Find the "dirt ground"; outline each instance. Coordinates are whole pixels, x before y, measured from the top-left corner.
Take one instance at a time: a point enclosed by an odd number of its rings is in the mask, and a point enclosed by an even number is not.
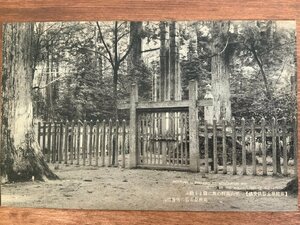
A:
[[[157,210],[196,211],[237,211],[241,210],[258,211],[276,211],[280,210],[289,211],[297,210],[297,197],[284,192],[274,192],[281,190],[292,178],[288,177],[225,175],[219,174],[207,174],[183,172],[117,168],[113,167],[72,166],[60,165],[55,171],[60,178],[60,180],[42,182],[35,181],[22,183],[12,183],[2,185],[2,205],[20,207],[92,209],[133,210]]]

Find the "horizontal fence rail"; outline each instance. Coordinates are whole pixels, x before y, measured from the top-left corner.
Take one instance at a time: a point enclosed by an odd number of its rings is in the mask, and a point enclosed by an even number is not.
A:
[[[107,121],[97,122],[91,121],[53,122],[38,122],[38,142],[48,163],[60,163],[80,165],[109,166],[119,166],[125,167],[126,157],[129,151],[128,140],[128,130],[126,121],[121,122],[117,121],[113,123],[112,120]]]
[[[234,175],[238,174],[247,175],[245,174],[260,175],[275,175],[279,174],[286,175],[297,175],[297,130],[295,120],[287,122],[285,118],[277,121],[274,117],[271,121],[267,121],[263,118],[258,122],[253,119],[250,121],[246,121],[243,118],[239,121],[234,120],[228,121],[223,120],[217,123],[215,119],[212,124],[208,124],[207,121],[199,121],[200,164],[204,165],[204,173],[210,172],[217,173],[221,172],[225,174],[230,173]]]

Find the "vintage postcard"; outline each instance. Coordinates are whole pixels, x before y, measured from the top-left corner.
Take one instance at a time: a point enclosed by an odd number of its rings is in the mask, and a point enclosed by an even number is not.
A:
[[[254,21],[221,20],[217,21],[107,21],[71,22],[4,23],[2,29],[2,121],[0,162],[1,186],[1,205],[15,207],[62,208],[116,210],[218,211],[294,211],[298,209],[297,148],[297,110],[296,21]]]

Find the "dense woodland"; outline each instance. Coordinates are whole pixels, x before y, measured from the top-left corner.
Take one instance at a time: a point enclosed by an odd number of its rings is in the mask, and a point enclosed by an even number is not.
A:
[[[164,53],[165,44],[170,45],[170,64],[173,56],[179,63],[177,70],[180,74],[180,86],[178,96],[182,99],[188,98],[188,82],[195,78],[199,83],[199,98],[204,98],[210,85],[214,101],[214,116],[219,120],[223,118],[229,120],[233,117],[249,119],[253,117],[258,120],[263,117],[290,118],[296,115],[296,80],[295,24],[290,22],[258,21],[219,21],[175,22],[134,22],[117,21],[113,22],[63,22],[24,24],[5,24],[3,28],[3,103],[3,132],[2,143],[5,151],[12,155],[1,170],[13,180],[19,177],[31,178],[31,174],[42,174],[52,178],[56,177],[47,168],[35,143],[32,125],[34,120],[52,121],[57,120],[90,120],[114,118],[128,118],[127,112],[117,110],[118,101],[128,100],[131,83],[138,83],[140,99],[151,101],[173,100],[174,96],[163,97],[159,88],[161,82],[160,74],[171,65],[164,65],[161,60]],[[203,109],[199,109],[200,117],[203,117]],[[24,164],[23,155],[28,156]],[[42,159],[36,164],[36,158]]]
[[[138,82],[141,97],[148,100],[154,100],[154,77],[159,75],[160,67],[160,51],[161,27],[159,22],[113,22],[107,23],[79,22],[77,23],[45,23],[35,24],[34,31],[35,54],[34,59],[34,108],[35,116],[44,120],[76,119],[88,120],[105,119],[114,117],[116,104],[114,99],[122,100],[128,97],[131,82]],[[294,82],[290,83],[295,76],[295,30],[272,21],[253,21],[247,22],[228,21],[224,22],[178,22],[179,56],[183,98],[187,98],[187,85],[189,80],[196,79],[200,82],[200,97],[205,96],[205,86],[211,83],[213,91],[217,89],[213,81],[218,69],[216,65],[223,63],[221,81],[223,90],[221,97],[226,93],[228,100],[226,107],[231,109],[229,115],[224,116],[229,119],[231,115],[238,118],[265,117],[269,118],[273,116],[290,118],[295,112]]]

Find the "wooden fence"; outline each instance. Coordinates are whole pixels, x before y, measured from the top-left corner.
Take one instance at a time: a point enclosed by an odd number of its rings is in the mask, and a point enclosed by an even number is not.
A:
[[[118,122],[113,123],[111,119],[108,122],[104,121],[100,123],[99,121],[93,122],[93,121],[61,122],[38,122],[38,141],[40,145],[47,162],[55,163],[56,162],[60,163],[81,165],[110,166],[116,166],[121,165],[124,169],[125,165],[125,154],[128,153],[128,130],[126,125],[126,121]]]
[[[243,118],[239,121],[233,120],[229,122],[224,120],[218,123],[215,119],[212,125],[208,125],[206,121],[200,122],[199,123],[200,161],[204,167],[204,172],[208,173],[210,170],[217,174],[220,170],[225,174],[228,173],[228,168],[230,168],[230,173],[234,175],[236,174],[269,175],[281,174],[285,175],[292,174],[297,175],[297,133],[296,120],[287,122],[285,118],[278,120],[274,118],[268,122],[263,118],[257,122],[253,119],[246,122]]]
[[[297,175],[297,129],[295,120],[291,121],[284,119],[267,121],[263,118],[259,121],[245,121],[244,119],[218,122],[214,119],[213,124],[209,124],[205,121],[196,122],[198,128],[199,146],[199,162],[200,171],[207,173],[211,172],[216,173],[232,174],[272,175],[280,174],[285,175]],[[48,162],[82,165],[109,166],[120,166],[124,168],[129,154],[129,132],[125,120],[121,123],[110,120],[106,122],[93,121],[63,122],[38,122],[38,140],[42,150]],[[190,131],[187,125],[179,124],[188,122],[187,114],[183,114],[186,119],[178,119],[178,129],[174,129],[169,120],[169,129],[165,128],[164,135],[161,129],[154,129],[153,124],[158,126],[162,120],[158,123],[147,117],[139,117],[137,137],[139,152],[139,166],[153,163],[155,167],[163,162],[164,157],[168,170],[180,166],[188,166],[190,159],[186,158],[190,151]],[[162,147],[157,151],[159,143]],[[165,141],[158,143],[161,139]],[[168,143],[163,147],[164,142]]]

